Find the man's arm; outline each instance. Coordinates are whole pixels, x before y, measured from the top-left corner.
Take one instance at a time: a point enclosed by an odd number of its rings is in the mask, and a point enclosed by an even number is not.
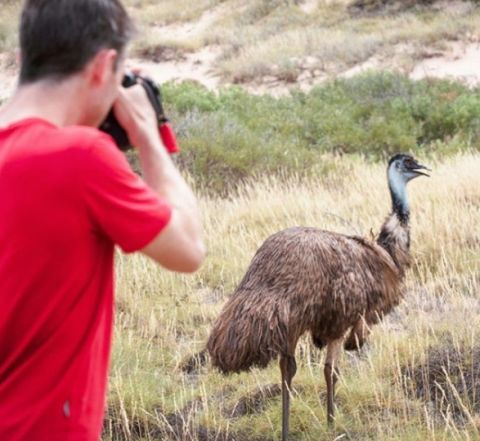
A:
[[[169,202],[172,207],[172,216],[168,225],[147,245],[141,251],[168,269],[183,272],[192,272],[199,268],[205,256],[205,247],[203,241],[201,227],[201,218],[196,199],[191,190],[173,163],[162,142],[158,132],[156,117],[142,86],[135,86],[127,89],[121,89],[114,107],[116,116],[121,124],[125,129],[133,145],[137,147],[145,181],[156,193]]]

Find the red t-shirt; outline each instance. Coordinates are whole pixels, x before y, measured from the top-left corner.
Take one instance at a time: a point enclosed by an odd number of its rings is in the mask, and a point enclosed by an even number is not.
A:
[[[130,168],[124,156],[116,147],[110,137],[93,128],[81,127],[59,128],[39,118],[28,118],[0,130],[0,441],[95,441],[99,440],[104,412],[106,383],[111,343],[113,303],[113,263],[114,243],[128,253],[143,248],[164,228],[171,216],[171,207],[159,198]]]

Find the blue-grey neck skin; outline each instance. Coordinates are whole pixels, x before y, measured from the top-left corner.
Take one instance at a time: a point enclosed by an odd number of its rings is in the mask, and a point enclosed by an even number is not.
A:
[[[381,247],[385,249],[392,258],[399,271],[399,275],[403,277],[405,269],[410,265],[410,257],[409,250],[410,246],[409,219],[409,207],[406,189],[406,184],[413,177],[408,177],[396,168],[396,164],[394,161],[388,169],[388,182],[392,200],[392,212],[383,223],[377,242]]]
[[[406,190],[406,186],[408,179],[401,174],[395,167],[394,163],[388,168],[388,180],[392,201],[392,209],[402,223],[407,224],[409,220],[409,212],[410,214],[408,198]]]

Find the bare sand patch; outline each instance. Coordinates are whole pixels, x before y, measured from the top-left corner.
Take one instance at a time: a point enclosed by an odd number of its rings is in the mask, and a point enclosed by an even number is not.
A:
[[[471,86],[475,86],[480,84],[480,42],[466,44],[459,42],[451,42],[446,53],[425,59],[418,63],[413,70],[410,75],[412,79],[419,79],[427,77],[444,78],[459,80]]]
[[[216,58],[221,54],[221,49],[217,47],[208,46],[198,51],[190,53],[185,53],[180,59],[174,59],[163,62],[157,62],[136,58],[129,59],[129,65],[139,67],[155,80],[160,83],[168,81],[180,82],[188,80],[197,82],[210,89],[215,89],[219,87],[221,82],[220,78],[215,72],[214,66]]]
[[[300,4],[300,9],[307,14],[311,14],[318,6],[318,0],[305,0],[304,2]]]

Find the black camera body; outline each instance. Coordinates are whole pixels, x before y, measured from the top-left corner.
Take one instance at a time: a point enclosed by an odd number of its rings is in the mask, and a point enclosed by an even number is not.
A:
[[[162,103],[162,99],[160,90],[156,83],[148,77],[144,77],[133,73],[126,73],[122,81],[122,86],[127,88],[138,84],[142,85],[146,92],[149,100],[156,114],[160,135],[167,150],[171,153],[175,153],[179,151],[175,136],[171,128],[165,115]],[[133,148],[126,132],[119,123],[114,114],[112,108],[104,121],[100,126],[99,129],[112,136],[120,150],[125,151]]]

